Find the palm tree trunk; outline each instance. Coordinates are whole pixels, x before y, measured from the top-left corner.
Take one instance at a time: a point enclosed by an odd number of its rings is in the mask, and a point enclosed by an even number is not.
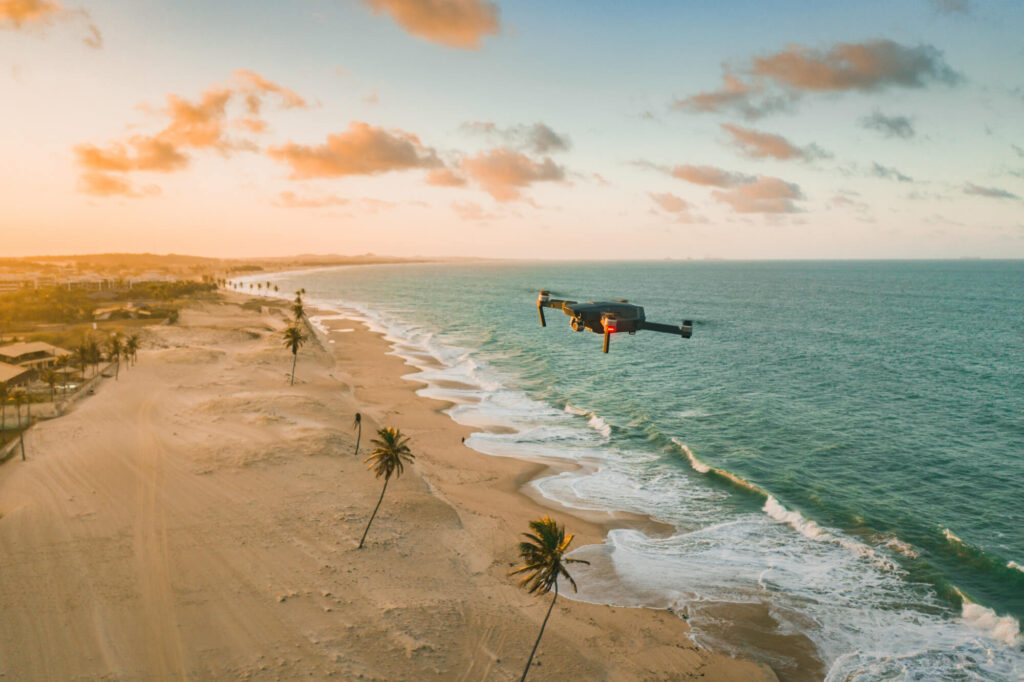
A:
[[[291,384],[293,387],[294,383],[295,370],[297,361],[297,352],[293,352],[293,365],[291,375]]]
[[[358,423],[357,440],[355,447],[355,455],[358,455],[358,451],[360,443],[361,437],[361,419]]]
[[[372,514],[359,544],[358,548],[362,548],[370,527],[374,519],[383,499],[385,491],[389,481],[389,477],[386,477],[384,485],[379,500]]]
[[[523,672],[520,682],[524,682],[525,681],[531,665],[534,656],[542,637],[545,628],[558,596],[558,586],[556,581],[555,586],[555,594],[550,605],[542,625],[540,632],[531,652]]]

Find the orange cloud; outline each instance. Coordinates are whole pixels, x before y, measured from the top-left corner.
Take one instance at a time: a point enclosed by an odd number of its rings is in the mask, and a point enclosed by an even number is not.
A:
[[[88,172],[79,177],[79,185],[82,192],[96,196],[106,197],[115,196],[137,197],[157,195],[161,192],[158,187],[151,185],[147,186],[141,190],[137,189],[128,181],[120,177],[98,172]]]
[[[730,206],[736,213],[792,213],[800,210],[792,201],[804,197],[797,185],[773,177],[759,176],[755,181],[723,190],[714,190],[711,195],[717,200]]]
[[[126,179],[112,176],[85,176],[97,173],[129,173],[139,171],[171,172],[185,169],[191,158],[183,151],[189,149],[214,149],[224,154],[239,150],[255,150],[255,144],[247,139],[233,140],[227,136],[228,126],[254,133],[266,131],[266,122],[257,115],[267,94],[277,96],[286,108],[308,106],[299,95],[251,71],[239,70],[233,74],[238,83],[228,86],[216,86],[209,89],[193,102],[175,94],[168,94],[166,107],[159,112],[168,120],[162,130],[151,136],[138,135],[113,142],[102,148],[91,144],[78,145],[74,149],[77,164],[85,171],[81,186],[88,193],[104,196],[129,193],[131,186]],[[229,104],[243,97],[250,115],[229,121]]]
[[[292,208],[317,208],[344,205],[350,202],[346,199],[335,195],[331,195],[316,197],[301,197],[290,191],[284,191],[279,194],[279,199],[273,203],[278,206]]]
[[[779,135],[761,132],[731,124],[721,124],[721,128],[732,135],[732,143],[736,146],[746,155],[752,158],[771,158],[784,160],[796,158],[806,160],[823,157],[827,154],[815,145],[802,148],[795,146],[783,137]]]
[[[456,173],[448,168],[439,168],[428,173],[426,180],[427,184],[436,186],[455,187],[465,186],[467,182],[466,178]]]
[[[694,184],[726,188],[753,181],[753,177],[727,171],[711,166],[681,165],[672,168],[669,173],[674,177]]]
[[[485,36],[499,33],[499,9],[495,4],[486,0],[363,0],[375,13],[387,13],[402,28],[409,33],[429,41],[451,47],[466,49],[477,49]]]
[[[483,221],[496,219],[498,216],[494,214],[486,212],[483,207],[474,202],[453,202],[451,206],[461,220],[468,221]]]
[[[61,3],[42,0],[0,0],[0,22],[12,24],[15,30],[25,25],[35,23],[45,23],[49,21],[63,10]]]
[[[258,114],[262,105],[261,95],[272,94],[277,95],[285,108],[308,108],[308,104],[302,97],[292,90],[275,83],[252,71],[241,68],[234,73],[235,78],[241,81],[242,85],[240,89],[244,92],[248,92],[247,101],[250,113]]]
[[[667,212],[676,213],[688,212],[690,206],[689,202],[671,193],[649,193],[650,198],[661,208]]]
[[[363,122],[353,121],[346,132],[328,135],[325,145],[310,146],[293,143],[272,147],[267,152],[271,158],[292,167],[291,179],[303,179],[333,177],[352,175],[373,175],[387,172],[440,166],[441,162],[433,149],[424,146],[416,135],[399,130],[389,131]]]
[[[103,149],[87,144],[77,146],[74,151],[79,165],[90,171],[122,172],[142,170],[148,171],[169,172],[186,167],[189,162],[188,157],[181,153],[173,144],[154,137],[135,136],[126,143],[116,142]],[[134,153],[129,152],[129,148],[134,149]]]
[[[497,201],[511,201],[521,198],[521,188],[526,187],[535,182],[548,181],[560,181],[564,179],[564,169],[556,164],[549,158],[545,158],[539,163],[520,153],[506,148],[499,148],[463,159],[462,166],[466,174],[479,184]]]
[[[752,72],[756,76],[764,77],[798,90],[817,91],[874,90],[892,86],[915,88],[923,87],[930,81],[954,83],[960,78],[944,61],[940,51],[931,46],[906,47],[889,40],[876,40],[858,44],[850,43],[837,44],[825,52],[800,46],[792,46],[773,55],[754,59]]]
[[[723,87],[715,91],[700,93],[675,101],[673,108],[697,112],[714,112],[734,110],[751,119],[786,108],[804,94],[812,92],[875,91],[892,87],[921,88],[933,83],[952,85],[963,79],[945,61],[941,51],[930,45],[904,46],[890,40],[879,39],[862,43],[840,43],[824,51],[796,45],[763,57],[755,57],[749,65],[741,70],[747,78],[740,78],[730,72],[723,75]]]

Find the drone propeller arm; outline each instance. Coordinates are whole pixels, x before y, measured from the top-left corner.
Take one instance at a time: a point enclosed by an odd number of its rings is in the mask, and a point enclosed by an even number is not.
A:
[[[676,326],[651,322],[643,321],[639,323],[638,328],[646,330],[679,335],[684,338],[690,338],[692,335],[692,321],[686,319],[680,326]]]

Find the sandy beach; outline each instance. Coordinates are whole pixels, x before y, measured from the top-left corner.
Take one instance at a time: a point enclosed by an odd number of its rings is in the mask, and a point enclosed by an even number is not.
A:
[[[421,384],[402,377],[411,371],[381,337],[352,320],[329,320],[329,334],[301,349],[294,387],[287,382],[292,358],[279,339],[288,321],[284,308],[242,309],[239,297],[184,309],[178,325],[148,328],[138,364],[103,384],[67,416],[37,425],[26,434],[27,462],[9,461],[0,473],[0,677],[22,680],[91,679],[213,679],[518,680],[549,602],[529,595],[506,573],[519,562],[515,544],[530,520],[549,512],[583,543],[600,543],[609,525],[654,524],[646,519],[583,516],[543,505],[520,489],[546,465],[478,454],[461,443],[471,432],[441,412],[449,405],[416,395]],[[537,654],[530,680],[775,680],[770,667],[706,651],[688,640],[686,621],[671,612],[595,605],[559,599]],[[362,551],[356,546],[382,485],[362,461],[379,426],[395,426],[410,437],[416,463],[391,484]],[[355,457],[354,413],[364,415],[361,455]]]

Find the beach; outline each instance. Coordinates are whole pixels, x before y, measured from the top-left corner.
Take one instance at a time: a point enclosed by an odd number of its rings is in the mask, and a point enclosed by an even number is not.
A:
[[[442,413],[450,404],[419,396],[406,361],[391,353],[387,341],[356,320],[330,319],[324,332],[299,350],[295,385],[288,385],[292,358],[280,339],[289,319],[282,305],[240,306],[248,298],[230,294],[224,303],[198,303],[182,311],[178,324],[148,328],[138,363],[105,382],[63,418],[38,424],[26,434],[27,462],[11,461],[0,468],[0,674],[11,679],[229,679],[518,680],[550,601],[529,595],[507,573],[518,565],[517,542],[530,520],[549,514],[576,536],[573,547],[600,542],[611,527],[663,528],[649,518],[556,509],[521,491],[525,483],[548,469],[547,464],[479,454],[462,443],[473,432]],[[774,680],[770,667],[703,650],[688,639],[685,619],[667,610],[613,607],[558,598],[528,679],[647,680]],[[409,436],[416,462],[392,481],[362,550],[356,547],[383,484],[363,464],[376,428],[393,425]],[[354,413],[364,416],[359,456],[355,455]]]

